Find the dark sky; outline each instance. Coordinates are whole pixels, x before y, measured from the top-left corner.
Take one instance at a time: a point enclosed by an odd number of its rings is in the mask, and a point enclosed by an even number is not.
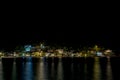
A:
[[[68,12],[68,9],[63,11],[64,10],[59,10],[55,11],[47,10],[42,12],[36,11],[38,10],[32,11],[27,9],[27,11],[25,10],[23,11],[19,10],[15,12],[10,10],[8,10],[8,12],[3,13],[1,20],[0,28],[0,37],[1,35],[0,44],[0,48],[3,49],[13,49],[16,45],[25,44],[34,43],[42,41],[45,41],[49,44],[54,44],[72,46],[78,46],[78,47],[82,45],[94,45],[96,44],[110,48],[117,49],[118,51],[119,45],[119,29],[116,27],[119,27],[119,23],[116,15],[114,14],[118,12],[116,12],[114,13],[109,10],[110,11],[102,10],[98,9],[98,10],[95,9],[91,11],[91,10],[84,11],[79,12],[78,10],[71,11],[70,9]]]
[[[119,44],[119,32],[116,31],[118,31],[112,24],[112,26],[110,24],[109,22],[108,26],[103,26],[108,24],[101,23],[101,25],[99,21],[99,23],[94,22],[96,23],[85,22],[84,23],[80,22],[81,23],[77,22],[77,23],[74,21],[64,23],[62,22],[56,22],[50,23],[51,21],[50,22],[38,23],[36,24],[35,22],[31,24],[31,22],[29,23],[23,24],[23,23],[19,25],[19,23],[15,23],[17,25],[13,25],[16,26],[15,28],[11,26],[14,24],[14,23],[10,24],[10,27],[4,27],[4,29],[1,29],[0,36],[1,34],[1,43],[0,41],[1,47],[6,48],[11,48],[17,45],[24,44],[34,43],[44,41],[48,43],[49,44],[68,45],[66,46],[77,46],[77,47],[85,45],[89,45],[89,46],[97,44],[103,46],[113,48],[118,48]],[[111,27],[112,28],[109,28],[110,25]],[[9,26],[8,24],[7,26]],[[48,23],[50,24],[47,24]],[[89,23],[91,24],[88,24]]]

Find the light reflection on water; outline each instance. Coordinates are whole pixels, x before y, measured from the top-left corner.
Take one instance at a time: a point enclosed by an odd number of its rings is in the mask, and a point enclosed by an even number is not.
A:
[[[23,74],[24,80],[33,80],[33,63],[32,62],[28,62],[24,65],[23,63],[24,67],[23,69],[24,71],[24,76]]]
[[[94,71],[93,77],[94,75],[93,80],[101,80],[101,74],[100,63],[98,59],[96,57],[95,59],[96,61],[94,63],[94,69],[93,67]]]
[[[39,76],[35,78],[37,79],[35,80],[47,80],[47,74],[46,65],[43,61],[39,63],[38,62],[37,71],[36,75],[37,74],[36,76]]]
[[[12,80],[16,80],[16,75],[17,77],[16,72],[16,63],[14,61],[13,65],[12,74]],[[0,78],[0,80],[1,80],[1,79]]]
[[[110,62],[107,62],[107,67],[106,65],[107,69],[106,76],[107,76],[107,80],[113,80],[113,76],[112,73],[113,75],[112,71],[111,64]]]
[[[0,80],[3,80],[3,71],[1,70],[3,70],[1,61],[0,63]]]
[[[88,62],[82,62],[84,63],[76,62],[78,63],[72,62],[64,62],[60,61],[56,62],[49,62],[42,60],[38,60],[38,62],[34,62],[31,60],[26,61],[28,62],[22,62],[18,63],[16,62],[4,63],[0,61],[0,80],[118,80],[114,77],[114,79],[113,78],[113,74],[115,73],[116,69],[113,69],[119,67],[116,67],[110,62],[103,62],[104,60],[105,59],[101,60],[97,58],[95,58],[94,61]],[[114,68],[112,68],[113,66],[114,66]],[[117,77],[119,78],[118,75]],[[110,66],[112,65],[112,67]]]
[[[63,80],[63,71],[62,62],[60,62],[58,63],[57,72],[57,80]]]

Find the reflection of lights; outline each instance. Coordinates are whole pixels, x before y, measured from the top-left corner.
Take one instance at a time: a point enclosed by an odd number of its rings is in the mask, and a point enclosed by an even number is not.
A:
[[[27,60],[27,62],[31,62],[32,61],[32,57],[31,56],[29,57],[24,57],[22,58]]]
[[[64,80],[62,79],[63,77],[63,71],[62,62],[59,62],[58,65],[57,73],[58,71],[57,76],[58,79],[56,80]]]
[[[4,80],[3,77],[3,67],[1,66],[3,66],[0,60],[0,80]]]
[[[107,70],[106,74],[107,76],[107,80],[113,80],[112,73],[111,65],[110,62],[107,62]]]
[[[0,52],[0,56],[2,53],[3,52]]]
[[[16,80],[16,63],[13,63],[12,75],[12,80]],[[0,78],[0,80],[1,80],[1,79]]]
[[[93,80],[102,80],[100,79],[101,75],[101,72],[100,65],[98,58],[96,58],[98,61],[95,61],[94,66],[94,74],[93,72],[94,77]]]
[[[32,62],[28,62],[25,64],[25,68],[22,69],[24,69],[24,73],[23,78],[26,80],[33,80],[33,66]]]
[[[47,71],[45,65],[43,61],[41,61],[39,65],[37,67],[37,76],[38,80],[45,80],[47,76]]]

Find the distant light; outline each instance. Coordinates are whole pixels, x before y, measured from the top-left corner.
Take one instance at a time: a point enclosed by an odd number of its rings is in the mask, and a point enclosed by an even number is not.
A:
[[[102,52],[97,52],[97,54],[96,52],[97,56],[102,56]]]
[[[30,45],[25,45],[24,49],[25,47],[25,51],[31,51],[32,46]]]
[[[63,53],[63,50],[59,49],[58,52],[58,53],[62,54],[60,53]]]
[[[85,54],[85,57],[87,57],[87,54]]]
[[[104,52],[108,52],[106,53],[112,52],[112,50],[107,50]]]
[[[45,48],[45,47],[42,43],[40,46],[42,49]]]
[[[23,56],[25,56],[24,52],[22,55]]]

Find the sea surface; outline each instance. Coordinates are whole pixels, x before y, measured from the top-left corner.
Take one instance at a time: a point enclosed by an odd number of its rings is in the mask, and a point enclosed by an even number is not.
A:
[[[97,58],[99,57],[93,58],[35,58],[29,57],[27,58],[19,58],[13,59],[15,58],[9,58],[1,59],[0,62],[0,80],[120,80],[120,57],[113,57],[109,59],[107,58]]]

